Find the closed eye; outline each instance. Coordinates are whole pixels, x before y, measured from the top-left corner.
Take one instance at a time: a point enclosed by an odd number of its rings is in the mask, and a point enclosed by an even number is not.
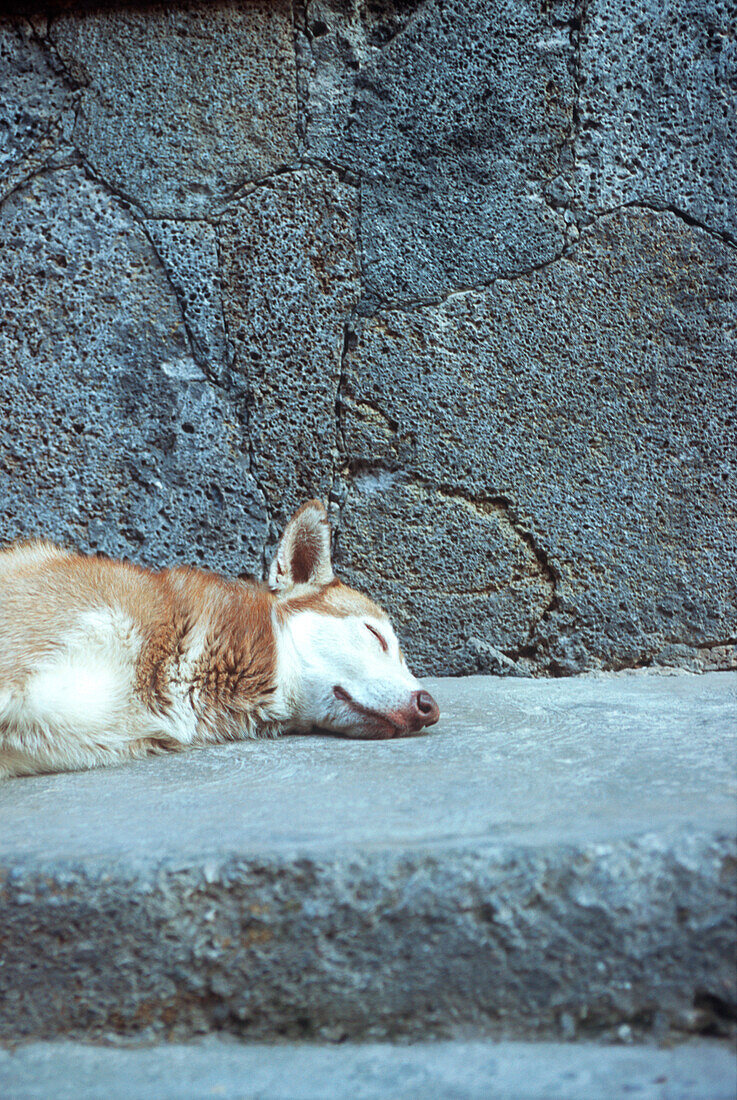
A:
[[[388,652],[388,644],[386,640],[381,633],[377,630],[369,623],[364,624],[369,631],[377,638],[384,652]]]

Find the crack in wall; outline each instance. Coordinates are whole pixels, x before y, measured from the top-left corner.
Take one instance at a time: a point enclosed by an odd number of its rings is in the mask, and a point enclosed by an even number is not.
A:
[[[312,168],[320,168],[335,172],[340,180],[351,186],[358,186],[357,176],[344,166],[330,161],[326,158],[308,156],[305,144],[296,158],[260,176],[244,178],[212,201],[210,209],[190,215],[178,210],[155,211],[139,198],[135,198],[122,188],[103,177],[81,150],[75,147],[73,133],[70,141],[80,162],[96,181],[103,184],[141,218],[215,222],[226,206],[261,186],[266,186],[278,177]],[[71,93],[78,93],[73,98],[74,118],[73,131],[76,130],[81,103],[80,94],[86,83],[73,76],[59,54],[47,27],[44,33],[34,24],[38,21],[19,20],[28,26],[32,39],[45,52],[53,69],[61,74]],[[308,113],[307,96],[301,105],[299,90],[299,67],[297,52],[295,47],[295,93],[297,97],[296,124],[299,139],[300,118]],[[293,25],[297,33],[299,0],[293,2]],[[34,172],[22,178],[7,194],[11,194],[38,172]],[[306,142],[306,118],[303,118]]]
[[[514,662],[523,657],[532,658],[539,664],[548,661],[543,640],[538,636],[540,624],[548,621],[559,608],[559,587],[561,575],[533,529],[533,525],[512,496],[501,493],[470,493],[460,487],[432,480],[414,472],[380,463],[351,460],[346,448],[346,462],[343,473],[348,484],[340,512],[348,502],[352,487],[358,476],[380,472],[396,474],[398,483],[408,486],[419,486],[440,497],[450,500],[457,500],[485,516],[494,515],[525,545],[536,565],[538,575],[549,588],[549,599],[540,614],[531,619],[526,636],[516,647],[503,649],[502,654]],[[466,596],[493,595],[506,590],[508,586],[501,583],[493,582],[480,588],[442,589],[445,593]],[[414,586],[403,581],[402,585],[407,591],[431,593],[439,590],[430,585]],[[340,423],[344,438],[344,425]]]
[[[18,161],[7,160],[3,166],[6,181],[0,185],[0,203],[22,189],[31,179],[54,168],[70,166],[77,154],[72,139],[79,109],[79,90],[81,86],[70,74],[48,36],[47,20],[39,18],[20,18],[8,20],[10,27],[25,34],[30,42],[37,46],[54,76],[58,78],[66,99],[55,115],[48,120],[48,129],[37,137],[36,141]],[[74,121],[68,125],[70,115]]]
[[[329,503],[335,505],[335,511],[332,517],[332,542],[334,559],[339,560],[342,519],[350,488],[348,484],[350,477],[345,429],[345,414],[343,395],[347,381],[346,363],[350,351],[356,347],[357,339],[353,326],[355,309],[344,325],[343,337],[335,399],[335,448],[332,473],[332,482],[328,497]]]
[[[489,280],[472,284],[457,286],[442,295],[425,297],[398,303],[390,299],[371,298],[370,309],[361,312],[361,316],[372,319],[384,312],[393,312],[411,314],[419,309],[442,306],[453,299],[471,293],[477,293],[493,289],[497,283],[512,282],[527,277],[554,265],[567,257],[577,242],[564,245],[554,256],[512,274],[498,275]],[[364,297],[363,304],[367,303]]]
[[[567,178],[575,176],[576,150],[580,120],[581,74],[581,39],[585,17],[587,0],[575,0],[572,17],[557,24],[567,28],[570,51],[569,69],[573,86],[570,124],[561,144],[558,155],[558,172],[544,183],[539,195],[549,208],[563,219],[566,247],[561,254],[577,239],[580,231],[573,209],[573,190]]]
[[[128,213],[135,218],[138,223],[142,223],[146,219],[155,219],[157,215],[146,211],[137,201],[101,175],[81,152],[77,150],[79,158],[79,164],[87,177],[120,201]]]
[[[245,188],[264,186],[281,175],[311,167],[318,167],[336,172],[341,180],[360,189],[361,177],[343,165],[321,158],[311,157],[308,152],[307,131],[309,120],[309,91],[306,85],[300,90],[300,82],[306,78],[296,43],[296,35],[302,34],[311,50],[312,36],[309,25],[310,0],[292,0],[292,23],[294,32],[295,92],[297,99],[296,124],[302,148],[297,159],[262,176],[243,180],[213,202],[212,210],[190,216],[179,212],[156,213],[147,209],[145,204],[101,177],[98,171],[77,151],[94,177],[104,183],[121,199],[148,218],[169,217],[179,220],[211,220]],[[542,198],[552,208],[575,217],[576,228],[589,224],[591,220],[627,207],[669,211],[691,225],[718,237],[731,246],[737,244],[737,239],[732,233],[709,225],[693,217],[673,204],[636,200],[605,209],[593,210],[579,209],[573,210],[572,193],[561,200],[552,199],[543,188]],[[588,0],[575,0],[573,16],[566,21],[572,53],[571,64],[575,92],[572,110],[573,115],[570,129],[561,146],[561,155],[568,148],[575,169],[576,157],[576,143],[581,129],[580,96],[582,80],[581,42],[586,21]],[[70,91],[79,92],[85,83],[74,77],[56,50],[47,21],[38,17],[18,20],[29,28],[32,38],[46,53],[53,68],[61,74]],[[401,307],[393,305],[390,299],[376,299],[378,310],[383,306],[412,309],[424,305],[439,304],[452,295],[493,286],[497,280],[518,278],[556,262],[566,254],[570,238],[565,247],[554,256],[540,264],[484,282],[454,287],[446,296],[433,296],[412,300]],[[2,198],[12,193],[36,173],[26,177]],[[78,96],[75,102],[75,128],[80,105]],[[362,236],[362,216],[359,220],[359,242]],[[360,243],[362,267],[364,267],[363,247]]]
[[[267,519],[267,531],[261,551],[262,578],[266,578],[268,567],[267,552],[272,536],[273,519],[268,495],[258,475],[251,429],[251,411],[252,395],[249,389],[241,390],[233,384],[232,367],[234,360],[233,343],[230,336],[226,311],[223,307],[221,290],[219,298],[225,341],[225,360],[220,373],[214,370],[209,360],[200,346],[188,320],[183,292],[177,286],[146,224],[147,219],[136,216],[135,210],[131,210],[127,199],[122,199],[127,212],[143,231],[178,306],[192,357],[202,370],[205,382],[222,393],[232,405],[245,434],[247,447],[249,472],[262,497]],[[215,237],[218,281],[221,289],[223,283],[222,253],[219,227],[215,226]],[[86,174],[115,198],[121,200],[115,189],[91,172],[87,163],[83,163]],[[162,219],[176,222],[178,219]]]
[[[191,216],[189,220],[202,220],[216,222],[231,206],[244,200],[261,188],[274,187],[279,179],[311,170],[320,170],[335,174],[339,180],[349,186],[359,188],[360,182],[352,171],[326,158],[304,155],[260,177],[243,180],[227,191],[223,196],[213,203],[211,211],[206,215]],[[179,215],[150,215],[154,217],[171,217],[180,220]]]
[[[595,225],[599,219],[626,209],[644,210],[656,213],[669,213],[676,217],[690,228],[696,228],[714,237],[731,248],[737,247],[737,237],[728,231],[716,228],[696,218],[680,208],[675,204],[653,200],[635,199],[617,205],[613,207],[598,210],[592,220],[591,225]]]
[[[559,593],[560,573],[553,564],[548,553],[540,543],[531,522],[523,513],[518,504],[510,495],[498,493],[470,495],[456,487],[439,485],[436,491],[444,496],[460,500],[487,513],[491,510],[508,525],[517,537],[528,549],[536,562],[540,576],[548,586],[550,591],[548,603],[539,616],[531,620],[526,639],[515,648],[502,650],[512,661],[524,656],[540,659],[542,655],[542,641],[538,636],[540,624],[549,620],[559,607]]]
[[[177,286],[167,264],[162,257],[145,220],[137,220],[149,243],[168,285],[178,304],[183,324],[187,337],[193,359],[202,370],[206,380],[212,385],[218,388],[222,388],[217,375],[213,370],[209,360],[200,346],[200,341],[193,331],[187,316],[185,296],[181,288]]]
[[[556,265],[575,255],[580,239],[597,228],[601,220],[623,211],[639,209],[656,213],[670,213],[690,228],[696,228],[720,240],[730,248],[737,246],[737,239],[726,231],[718,230],[696,219],[672,204],[659,204],[633,200],[601,211],[581,221],[580,237],[564,246],[555,256],[510,275],[499,275],[487,281],[456,287],[441,296],[430,297],[397,303],[387,299],[373,302],[370,310],[359,310],[360,315],[368,320],[374,319],[384,313],[398,313],[410,315],[419,310],[440,307],[456,298],[493,290],[498,284],[511,283],[527,278]],[[367,301],[364,297],[359,306]]]
[[[249,472],[262,497],[267,519],[266,532],[260,555],[261,561],[262,579],[267,579],[269,563],[268,552],[274,537],[274,523],[272,505],[267,491],[258,473],[258,465],[252,431],[252,410],[254,403],[254,394],[248,382],[243,386],[235,387],[233,380],[233,369],[235,362],[235,346],[230,334],[228,316],[221,299],[227,361],[223,375],[222,385],[239,412],[247,443],[248,462]],[[218,278],[221,288],[224,284],[222,249],[220,226],[216,224],[215,233]]]
[[[41,163],[20,174],[12,183],[0,192],[0,205],[15,195],[35,179],[47,174],[70,167],[82,167],[82,162],[75,150],[68,148],[66,157],[58,161],[56,159],[62,151],[56,146],[49,153],[46,159]],[[0,183],[0,188],[4,187]],[[17,167],[21,167],[20,163]]]
[[[675,203],[657,199],[651,200],[646,197],[625,201],[610,207],[577,206],[575,194],[572,190],[561,204],[562,209],[570,213],[578,230],[599,218],[623,209],[636,208],[672,213],[691,227],[698,228],[720,239],[726,244],[733,246],[737,245],[737,238],[733,233],[702,221],[681,208]],[[582,43],[585,31],[589,0],[576,0],[574,14],[570,22],[572,44],[574,48],[574,60],[573,71],[575,92],[573,113],[574,117],[570,145],[572,178],[575,179],[578,165],[587,163],[587,156],[578,158],[583,119],[581,108],[581,91],[584,81]],[[588,125],[593,125],[588,119]]]
[[[438,304],[453,294],[491,286],[499,278],[516,278],[555,262],[565,254],[573,239],[570,230],[575,229],[576,238],[579,232],[571,217],[569,225],[562,227],[563,245],[554,255],[538,264],[497,276],[492,280],[477,283],[457,284],[445,295],[431,295],[398,302],[390,296],[383,295],[374,289],[367,293],[363,278],[361,298],[356,311],[358,315],[372,316],[384,307],[409,310],[424,305]],[[364,240],[364,225],[362,203],[362,192],[365,179],[361,172],[354,172],[336,163],[319,158],[318,162],[342,174],[340,178],[358,187],[359,198],[358,240],[362,277],[367,272],[368,265]],[[294,0],[293,9],[295,24],[304,36],[314,61],[314,53],[312,49],[313,35],[310,28],[310,0]],[[426,5],[420,4],[411,14],[407,22],[397,31],[397,35],[404,35],[426,11]],[[576,18],[569,20],[556,19],[554,13],[550,13],[550,26],[578,26]],[[562,139],[559,156],[560,161],[564,148],[573,141],[573,122],[568,132]],[[309,88],[306,84],[304,93],[306,117],[309,123]],[[547,203],[544,180],[537,189],[541,199]],[[297,69],[301,74],[305,68],[297,52]],[[583,7],[585,0],[577,0],[576,11]],[[308,144],[307,131],[305,137],[305,157]],[[382,44],[381,51],[395,36]],[[552,203],[548,203],[552,209],[558,209]],[[306,82],[310,76],[308,72],[304,77]],[[574,30],[570,30],[572,43]]]
[[[361,208],[361,177],[343,165],[322,157],[310,156],[307,149],[307,126],[309,118],[309,95],[307,89],[299,93],[300,74],[304,73],[295,44],[295,67],[298,102],[297,122],[304,127],[303,149],[296,159],[262,176],[241,181],[212,203],[212,208],[196,215],[169,212],[162,214],[147,209],[146,205],[103,177],[77,149],[77,154],[89,175],[108,188],[139,218],[165,217],[174,220],[205,221],[215,225],[227,206],[250,194],[254,189],[269,185],[280,177],[313,168],[334,172],[342,182],[357,188],[359,195],[358,246],[361,274],[361,297],[355,313],[372,317],[386,307],[406,313],[427,306],[442,304],[457,295],[490,289],[499,281],[512,281],[545,269],[565,258],[575,241],[568,236],[565,245],[554,255],[539,263],[477,283],[457,285],[443,295],[430,295],[396,304],[391,298],[373,297],[367,312],[363,283],[365,260],[363,240],[363,212]],[[543,188],[543,200],[553,208],[575,217],[576,232],[593,224],[600,218],[629,207],[671,212],[689,225],[714,235],[730,246],[737,245],[737,240],[730,232],[715,228],[693,217],[673,204],[635,200],[597,211],[573,210],[572,193],[561,200],[550,199]],[[581,42],[586,17],[588,0],[576,0],[573,16],[567,21],[572,51],[572,66],[575,92],[571,127],[561,147],[561,154],[568,148],[575,166],[576,144],[580,123],[580,90],[582,75]],[[61,70],[71,90],[78,90],[82,85],[73,79],[58,55],[48,34],[42,35],[35,26],[32,30],[34,39],[50,56],[52,63]],[[311,34],[309,28],[309,1],[293,0],[292,19],[295,36],[301,32],[311,47]],[[39,173],[35,171],[26,176],[2,197],[8,197]],[[80,106],[78,99],[74,107],[77,114]]]
[[[34,14],[26,18],[22,18],[18,21],[29,28],[31,36],[38,46],[48,54],[53,69],[62,76],[70,91],[76,92],[89,85],[90,81],[89,75],[86,80],[74,75],[62,57],[50,33],[54,15]],[[79,99],[77,96],[76,104],[77,110],[79,106]]]
[[[297,104],[297,119],[296,124],[298,145],[301,155],[306,152],[310,120],[308,80],[303,71],[303,67],[301,63],[301,54],[302,44],[299,36],[303,36],[311,53],[312,36],[308,24],[308,13],[309,0],[293,0],[292,7],[293,41],[295,64],[295,77]]]
[[[233,344],[229,333],[227,315],[222,302],[222,292],[220,292],[220,312],[222,317],[225,340],[226,356],[221,374],[217,373],[202,350],[187,318],[183,292],[177,286],[146,224],[148,219],[138,213],[140,209],[95,172],[85,160],[78,162],[87,177],[119,203],[144,234],[177,305],[192,358],[203,371],[203,381],[221,392],[232,405],[245,434],[247,444],[249,473],[261,495],[267,518],[267,532],[261,552],[262,575],[266,576],[268,564],[267,551],[272,538],[273,518],[268,494],[258,475],[251,429],[251,414],[252,394],[248,388],[243,389],[233,384],[232,367],[234,359]],[[216,225],[215,234],[218,279],[221,288],[223,283],[222,251],[219,230]],[[163,219],[176,222],[178,219]]]

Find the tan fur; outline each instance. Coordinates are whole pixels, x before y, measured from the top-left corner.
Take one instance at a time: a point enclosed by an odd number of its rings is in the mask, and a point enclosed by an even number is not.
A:
[[[178,568],[155,575],[160,582],[166,602],[166,612],[148,629],[138,662],[136,685],[140,697],[152,710],[165,711],[170,702],[170,684],[187,649],[188,641],[203,625],[203,616],[207,616],[205,642],[201,656],[192,670],[190,692],[198,701],[196,710],[205,726],[219,725],[228,714],[242,712],[269,699],[275,691],[276,653],[270,618],[274,598],[271,593],[254,583],[230,581],[216,575],[189,568]]]
[[[364,616],[387,619],[386,612],[365,595],[335,578],[322,588],[307,591],[280,601],[276,608],[276,614],[279,621],[284,621],[289,615],[299,611],[310,611],[337,617]]]
[[[44,730],[11,728],[9,717],[3,717],[3,699],[20,699],[35,675],[63,659],[86,612],[117,615],[132,639],[130,712],[139,714],[139,726],[114,755],[120,759],[211,741],[220,741],[269,731],[283,717],[273,707],[276,685],[276,651],[270,614],[275,597],[263,587],[188,568],[167,569],[157,572],[133,565],[72,553],[41,542],[22,544],[0,553],[0,775],[44,769],[44,760],[52,767],[52,746],[43,747]],[[187,700],[196,719],[193,735],[184,741],[166,732],[176,701]],[[89,745],[85,765],[100,763],[106,748]],[[80,766],[79,751],[71,755],[70,766]]]

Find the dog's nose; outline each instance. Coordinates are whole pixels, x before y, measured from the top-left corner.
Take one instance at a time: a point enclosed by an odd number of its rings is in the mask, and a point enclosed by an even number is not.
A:
[[[422,726],[427,726],[435,724],[439,718],[439,708],[433,697],[426,690],[421,690],[414,693],[412,697],[412,703],[416,714],[420,719]]]

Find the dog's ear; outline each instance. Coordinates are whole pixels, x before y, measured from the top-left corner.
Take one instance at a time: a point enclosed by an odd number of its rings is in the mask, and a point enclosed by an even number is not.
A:
[[[296,585],[304,584],[316,587],[328,584],[334,578],[330,552],[331,534],[326,509],[319,500],[311,500],[302,506],[287,524],[279,544],[276,556],[270,568],[268,582],[271,589],[280,594],[285,594]]]

